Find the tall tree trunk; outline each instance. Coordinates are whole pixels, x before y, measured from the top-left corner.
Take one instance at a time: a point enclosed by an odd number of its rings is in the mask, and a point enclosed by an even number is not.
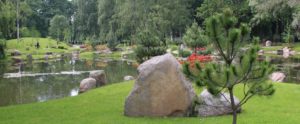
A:
[[[20,31],[19,28],[19,8],[20,10],[19,5],[19,0],[17,0],[17,8],[16,17],[17,21],[16,19],[17,23],[17,41],[19,42]]]
[[[235,104],[234,96],[233,92],[233,88],[228,88],[230,94],[230,98],[231,106],[233,113],[232,112],[233,117],[232,124],[236,124],[237,122],[237,106]]]

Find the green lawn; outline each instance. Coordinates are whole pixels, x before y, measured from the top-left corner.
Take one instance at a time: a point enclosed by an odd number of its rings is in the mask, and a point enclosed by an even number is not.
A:
[[[269,47],[262,47],[261,49],[265,51],[276,51],[285,47],[281,46],[271,46]]]
[[[22,54],[21,58],[24,59],[25,59],[28,54],[30,54],[32,55],[34,59],[43,59],[45,54],[48,52],[57,53],[63,53],[70,52],[74,49],[62,42],[59,42],[57,45],[57,41],[49,38],[37,38],[29,37],[27,38],[21,38],[19,42],[16,39],[10,40],[7,41],[7,55],[10,55],[11,52],[15,50],[17,50],[21,52]],[[35,46],[38,41],[40,45],[40,47],[39,49],[35,48]],[[58,46],[63,47],[65,48],[63,49],[58,49]]]
[[[3,124],[227,124],[231,123],[231,116],[227,116],[204,118],[199,118],[195,117],[191,118],[134,118],[123,116],[123,108],[125,99],[133,86],[133,82],[126,82],[107,86],[94,90],[76,97],[72,97],[68,98],[41,103],[37,103],[24,105],[5,107],[0,108],[0,123]],[[274,96],[270,97],[255,97],[249,101],[246,105],[242,114],[240,114],[238,120],[239,124],[293,124],[300,123],[300,106],[299,102],[300,96],[300,86],[292,84],[276,84],[276,92]]]
[[[282,46],[276,46],[264,47],[260,48],[265,51],[276,51],[282,49],[286,46],[289,46],[287,44],[283,44]],[[300,43],[292,43],[290,46],[292,46],[292,50],[299,52],[300,52]]]

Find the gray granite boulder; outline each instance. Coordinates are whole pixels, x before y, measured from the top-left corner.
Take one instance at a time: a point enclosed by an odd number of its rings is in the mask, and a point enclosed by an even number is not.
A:
[[[93,78],[87,78],[83,80],[82,80],[80,84],[80,86],[79,93],[83,93],[88,91],[88,90],[96,88],[96,80]]]
[[[94,78],[95,79],[97,83],[96,82],[97,86],[97,87],[106,85],[107,81],[106,83],[106,76],[104,70],[98,70],[96,71],[91,71],[89,75],[90,78]]]
[[[184,76],[181,69],[181,66],[174,56],[171,54],[166,54],[164,55],[155,57],[145,62],[138,67],[139,76],[136,80],[135,85],[125,102],[125,110],[124,114],[127,116],[135,116],[133,117],[142,116],[154,117],[177,116],[185,116],[190,110],[191,105],[195,95],[193,88],[191,84]]]
[[[198,112],[198,116],[204,117],[213,116],[218,116],[222,115],[231,114],[232,112],[230,99],[230,95],[227,93],[223,93],[219,95],[215,96],[208,92],[208,90],[204,90],[199,96],[199,102],[200,104],[195,107],[196,111]],[[240,101],[239,102],[238,98],[234,97],[236,106]],[[241,111],[241,109],[238,110]]]

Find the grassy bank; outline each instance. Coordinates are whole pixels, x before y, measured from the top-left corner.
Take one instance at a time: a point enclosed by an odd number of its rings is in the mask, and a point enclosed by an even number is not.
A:
[[[276,51],[282,49],[286,46],[290,46],[288,44],[284,44],[281,46],[276,46],[264,47],[260,48],[265,51]],[[292,51],[293,50],[297,52],[300,52],[300,43],[294,43],[290,45],[292,47]]]
[[[81,124],[85,123],[90,124],[185,124],[227,124],[231,123],[231,116],[227,116],[204,118],[196,118],[198,117],[190,118],[132,118],[123,116],[123,111],[124,101],[133,86],[133,82],[126,82],[108,86],[88,92],[79,96],[41,103],[37,103],[25,105],[5,107],[0,108],[0,124],[16,124],[20,123],[25,124]],[[300,106],[299,102],[300,96],[300,86],[291,84],[276,84],[276,92],[274,96],[270,97],[255,97],[245,106],[242,114],[240,114],[238,120],[239,124],[287,124],[300,123]]]
[[[6,54],[8,55],[15,50],[17,50],[21,52],[23,54],[19,57],[22,59],[26,59],[26,56],[30,54],[33,56],[33,59],[44,59],[45,54],[48,53],[53,53],[58,54],[71,52],[76,49],[74,49],[72,48],[66,44],[62,42],[58,42],[55,40],[48,38],[36,38],[30,37],[26,38],[21,38],[19,42],[15,39],[7,41],[7,47]],[[38,42],[40,46],[41,47],[37,48],[35,46],[37,42]]]

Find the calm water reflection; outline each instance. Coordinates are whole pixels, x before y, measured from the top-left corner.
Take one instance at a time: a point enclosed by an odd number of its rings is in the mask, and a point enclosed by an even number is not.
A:
[[[25,73],[50,73],[71,72],[82,71],[101,70],[105,70],[107,77],[108,83],[114,83],[122,81],[124,76],[129,75],[136,76],[137,74],[136,68],[132,66],[132,63],[124,61],[111,61],[107,62],[107,60],[78,60],[74,61],[66,60],[57,60],[57,61],[34,63],[34,64],[27,63],[22,66],[12,66],[12,63],[4,62],[0,63],[0,106],[4,106],[18,104],[48,101],[46,100],[61,98],[69,96],[76,96],[78,89],[80,81],[85,78],[88,77],[89,73],[84,73],[77,75],[68,74],[62,75],[43,75],[31,77],[4,78],[4,73],[18,73],[21,69]]]
[[[276,67],[276,70],[274,71],[279,71],[284,73],[286,76],[285,80],[283,81],[286,82],[291,83],[295,83],[300,84],[300,58],[299,58],[295,56],[291,56],[287,58],[285,58],[281,56],[261,56],[260,59],[264,59],[272,64]]]

